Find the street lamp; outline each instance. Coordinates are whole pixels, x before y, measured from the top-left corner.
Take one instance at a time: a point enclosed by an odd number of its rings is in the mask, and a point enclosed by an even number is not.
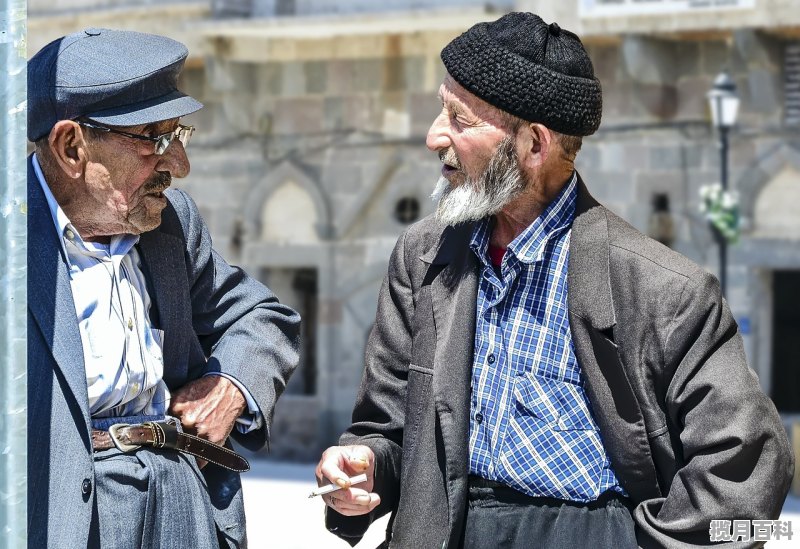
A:
[[[728,146],[729,131],[736,122],[740,100],[736,93],[736,86],[733,80],[726,72],[722,72],[715,78],[713,87],[707,94],[711,113],[713,126],[717,131],[719,138],[721,186],[724,194],[728,188]],[[727,241],[720,231],[714,228],[714,233],[718,243],[720,259],[720,282],[723,295],[726,291]]]

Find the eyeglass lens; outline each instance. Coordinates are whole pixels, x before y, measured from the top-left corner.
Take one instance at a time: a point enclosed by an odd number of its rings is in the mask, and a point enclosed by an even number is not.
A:
[[[194,130],[194,126],[186,126],[180,125],[174,132],[160,136],[155,146],[155,155],[163,155],[166,150],[174,139],[176,138],[181,142],[183,146],[187,146]]]

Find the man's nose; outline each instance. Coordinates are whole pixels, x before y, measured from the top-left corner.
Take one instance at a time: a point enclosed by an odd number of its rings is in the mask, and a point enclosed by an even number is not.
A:
[[[428,131],[426,139],[426,145],[428,149],[434,152],[449,148],[451,144],[451,141],[449,135],[449,121],[446,113],[442,113],[436,117]]]
[[[174,177],[179,178],[186,177],[190,171],[190,164],[184,146],[178,139],[174,139],[170,144],[165,151],[156,167],[156,171],[167,171]]]

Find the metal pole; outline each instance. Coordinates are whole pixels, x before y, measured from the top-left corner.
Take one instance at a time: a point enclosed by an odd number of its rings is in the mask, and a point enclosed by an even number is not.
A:
[[[728,134],[728,128],[723,126],[720,129],[720,144],[721,186],[724,193],[728,188],[728,151],[729,147]],[[727,279],[727,240],[723,234],[717,231],[719,248],[720,264],[720,280],[721,290],[723,297],[726,295]]]
[[[9,549],[24,549],[27,545],[27,512],[26,369],[26,320],[27,298],[26,266],[27,258],[26,223],[27,203],[26,158],[26,5],[25,0],[0,0],[2,8],[0,26],[0,72],[2,79],[0,86],[0,140],[0,149],[3,160],[0,170],[0,407],[0,520],[0,546]]]

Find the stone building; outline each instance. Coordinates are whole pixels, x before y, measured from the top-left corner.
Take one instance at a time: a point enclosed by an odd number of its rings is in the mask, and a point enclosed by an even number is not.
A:
[[[276,456],[312,460],[348,423],[363,366],[364,345],[374,318],[377,292],[396,238],[408,224],[433,211],[429,196],[439,172],[439,160],[423,145],[427,128],[441,107],[435,94],[444,74],[438,54],[444,44],[475,22],[493,19],[512,9],[533,11],[582,35],[604,88],[604,117],[600,132],[586,140],[576,164],[595,196],[642,231],[651,233],[715,273],[718,269],[717,246],[699,210],[699,187],[720,180],[719,150],[710,124],[706,95],[719,71],[727,70],[736,82],[741,103],[738,125],[731,135],[730,186],[742,196],[742,239],[728,251],[728,299],[741,328],[751,365],[789,423],[800,410],[800,145],[800,2],[796,0],[698,0],[649,2],[594,0],[442,1],[214,0],[210,2],[137,2],[130,0],[29,0],[29,50],[32,54],[52,38],[88,26],[122,27],[170,35],[188,44],[191,53],[182,85],[207,106],[190,120],[199,128],[189,152],[193,173],[176,184],[192,194],[209,224],[218,252],[263,280],[304,315],[303,361],[276,413],[272,451]]]

